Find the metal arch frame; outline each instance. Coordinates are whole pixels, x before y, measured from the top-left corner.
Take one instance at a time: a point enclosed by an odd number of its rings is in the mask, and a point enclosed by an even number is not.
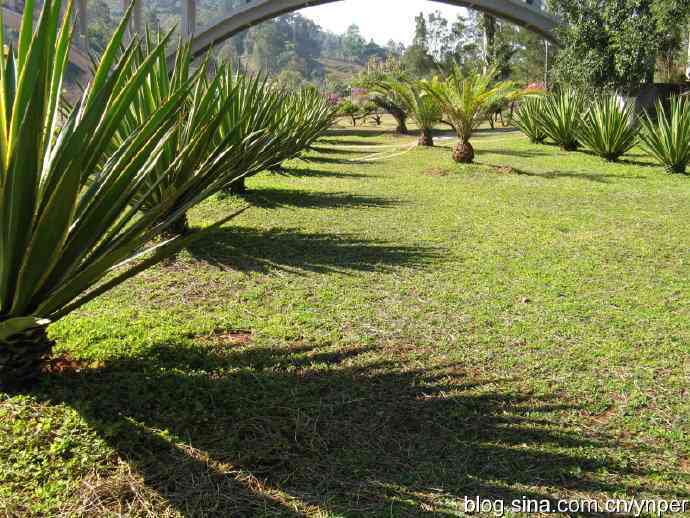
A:
[[[181,28],[182,36],[191,42],[192,56],[197,57],[210,48],[238,33],[264,21],[307,7],[333,3],[342,0],[245,0],[245,5],[236,9],[227,17],[210,28],[196,35],[196,0],[181,0]],[[531,4],[535,2],[539,4],[541,0],[453,0],[433,0],[442,3],[475,9],[512,22],[538,34],[550,42],[557,43],[554,32],[559,23],[556,18]],[[70,50],[70,61],[88,76],[92,69],[92,60],[88,54],[87,35],[88,15],[87,0],[76,0],[76,12],[77,38]],[[143,33],[143,0],[121,0],[125,8],[133,1],[134,6],[128,34]],[[22,14],[19,12],[17,0],[13,1],[15,10],[2,5],[3,21],[16,30],[20,27]]]
[[[246,5],[237,9],[226,18],[207,30],[195,36],[194,12],[195,0],[182,0],[183,8],[183,21],[182,25],[185,37],[191,40],[192,53],[195,58],[207,50],[230,37],[259,23],[306,7],[329,4],[342,0],[247,0]],[[512,22],[538,34],[551,43],[558,44],[554,32],[559,23],[556,18],[523,0],[434,0],[442,3],[475,9]]]

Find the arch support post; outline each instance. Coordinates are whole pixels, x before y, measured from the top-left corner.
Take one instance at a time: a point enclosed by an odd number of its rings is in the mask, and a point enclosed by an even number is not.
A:
[[[194,37],[196,30],[196,0],[181,0],[182,6],[182,21],[181,26],[182,36],[184,40],[190,40]]]
[[[123,0],[123,10],[127,9],[132,2],[133,4],[133,9],[130,21],[128,25],[125,37],[129,40],[136,35],[143,35],[143,0]]]
[[[88,17],[87,0],[77,0],[76,5],[77,40],[78,46],[88,51]]]

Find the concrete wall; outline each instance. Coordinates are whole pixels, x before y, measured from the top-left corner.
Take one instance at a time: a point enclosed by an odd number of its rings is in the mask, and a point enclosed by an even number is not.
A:
[[[667,101],[676,96],[690,92],[690,84],[673,84],[659,83],[657,84],[644,84],[628,93],[622,97],[630,102],[634,102],[637,111],[641,113],[646,110],[651,112],[655,110],[657,100]]]

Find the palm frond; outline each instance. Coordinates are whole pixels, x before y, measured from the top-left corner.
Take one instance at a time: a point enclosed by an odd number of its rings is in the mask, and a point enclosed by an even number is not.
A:
[[[483,74],[475,72],[465,76],[460,68],[456,66],[453,72],[447,79],[443,80],[436,78],[423,83],[423,88],[437,99],[445,115],[458,134],[458,138],[464,142],[468,142],[476,129],[481,123],[486,110],[489,106],[514,93],[517,89],[512,82],[505,81],[494,83],[493,79],[497,73],[493,69]]]

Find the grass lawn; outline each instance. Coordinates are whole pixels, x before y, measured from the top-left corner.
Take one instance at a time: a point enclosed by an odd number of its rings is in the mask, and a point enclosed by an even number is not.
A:
[[[465,167],[451,163],[451,140],[439,140],[435,149],[410,149],[413,138],[394,137],[385,127],[333,131],[306,160],[290,162],[286,176],[264,175],[249,180],[247,198],[214,198],[190,215],[198,227],[249,201],[254,207],[171,262],[152,269],[50,328],[64,357],[33,393],[0,399],[0,516],[290,516],[337,517],[462,516],[464,496],[495,498],[690,498],[690,178],[668,176],[637,151],[613,165],[585,153],[564,153],[552,146],[534,146],[517,132],[482,130],[476,137],[477,165]]]

